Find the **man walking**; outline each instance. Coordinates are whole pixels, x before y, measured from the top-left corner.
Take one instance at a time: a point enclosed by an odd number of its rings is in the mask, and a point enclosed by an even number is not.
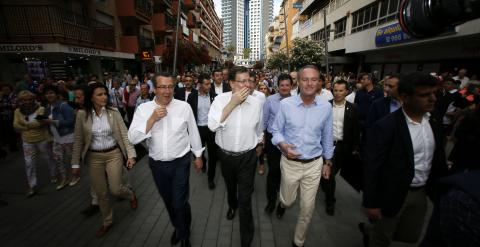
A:
[[[208,126],[212,131],[216,132],[215,141],[219,148],[219,156],[222,167],[222,174],[226,183],[229,208],[227,214],[227,219],[230,220],[234,219],[236,209],[239,208],[241,246],[244,247],[250,246],[254,235],[254,226],[251,202],[251,198],[254,188],[254,183],[256,163],[259,153],[262,149],[263,129],[262,113],[263,111],[261,102],[250,94],[250,89],[248,88],[249,78],[249,73],[247,68],[243,67],[236,67],[229,71],[229,82],[232,87],[232,92],[224,93],[217,96],[212,104],[208,117]]]
[[[203,150],[200,138],[191,107],[185,102],[173,99],[174,79],[170,74],[161,74],[155,77],[156,96],[155,100],[140,105],[136,112],[128,133],[129,139],[134,145],[146,139],[149,150],[149,165],[158,190],[166,206],[170,220],[175,229],[171,238],[171,244],[175,245],[181,240],[181,246],[191,246],[189,239],[191,219],[191,208],[188,201],[189,193],[189,175],[192,151],[196,157],[194,162],[197,172],[203,166],[201,156]]]
[[[370,107],[367,115],[366,122],[366,127],[368,128],[372,126],[377,121],[389,114],[397,110],[401,107],[401,102],[400,97],[398,93],[398,84],[401,76],[393,75],[387,78],[384,83],[384,91],[386,92],[387,96],[375,100]]]
[[[323,100],[316,94],[319,82],[320,72],[316,66],[308,65],[298,70],[300,93],[281,101],[279,110],[272,129],[273,134],[272,143],[279,146],[283,154],[280,162],[281,174],[280,197],[280,204],[277,208],[277,217],[282,218],[285,208],[291,206],[297,198],[297,190],[300,188],[300,212],[295,231],[293,246],[303,246],[306,238],[306,234],[314,209],[316,195],[321,177],[329,178],[333,153],[333,144],[332,107],[328,102]]]

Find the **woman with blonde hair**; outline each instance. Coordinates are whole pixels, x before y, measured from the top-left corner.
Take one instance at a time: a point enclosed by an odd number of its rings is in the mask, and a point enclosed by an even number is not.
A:
[[[84,102],[84,109],[78,111],[76,118],[72,159],[72,172],[75,176],[80,174],[80,159],[84,163],[88,163],[93,189],[98,197],[98,202],[103,219],[103,223],[101,227],[97,232],[96,237],[103,237],[110,229],[113,223],[113,213],[109,202],[108,193],[108,187],[112,194],[118,197],[129,199],[132,210],[137,208],[137,200],[134,192],[122,183],[122,177],[123,165],[126,158],[126,164],[128,168],[133,168],[136,162],[135,160],[136,154],[133,145],[129,142],[127,134],[127,129],[119,111],[115,108],[111,108],[108,96],[108,88],[102,83],[93,83],[87,87]]]
[[[23,148],[25,163],[25,168],[28,184],[27,198],[34,195],[37,184],[36,167],[38,159],[37,154],[43,155],[45,160],[48,161],[48,157],[46,155],[48,151],[47,136],[47,128],[38,121],[45,111],[45,108],[36,103],[34,94],[27,90],[23,90],[18,94],[19,108],[16,109],[14,113],[14,121],[13,126],[21,135],[23,143]]]

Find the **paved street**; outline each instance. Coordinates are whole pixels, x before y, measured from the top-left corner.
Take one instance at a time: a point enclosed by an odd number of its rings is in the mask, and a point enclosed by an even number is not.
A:
[[[60,191],[55,191],[55,186],[48,183],[49,179],[46,163],[42,162],[39,167],[40,188],[38,195],[28,199],[24,196],[26,186],[22,154],[18,153],[0,161],[0,189],[4,194],[4,198],[9,202],[9,206],[0,208],[0,246],[11,247],[36,246],[119,246],[170,246],[169,239],[173,230],[169,222],[167,213],[154,184],[145,157],[129,175],[139,200],[139,208],[132,212],[127,201],[112,200],[114,211],[114,227],[103,239],[96,239],[94,235],[101,223],[100,214],[87,219],[79,212],[89,205],[89,186],[90,182],[85,170],[82,178],[76,186],[66,188]],[[197,173],[191,169],[191,192],[190,199],[193,217],[191,238],[193,246],[240,246],[238,213],[233,221],[226,220],[227,202],[226,192],[222,177],[218,173],[216,179],[217,188],[212,191],[208,190],[206,174]],[[324,211],[323,194],[318,192],[316,208],[305,246],[363,247],[361,235],[357,229],[357,223],[364,220],[360,204],[361,195],[354,191],[342,180],[338,178],[337,205],[335,217],[327,216]],[[275,246],[282,247],[291,246],[298,209],[298,203],[288,210],[282,220],[266,215],[263,210],[266,204],[265,193],[265,184],[266,176],[257,175],[253,200],[253,205],[256,231],[253,246],[260,247]],[[395,247],[408,247],[416,245],[394,244]]]

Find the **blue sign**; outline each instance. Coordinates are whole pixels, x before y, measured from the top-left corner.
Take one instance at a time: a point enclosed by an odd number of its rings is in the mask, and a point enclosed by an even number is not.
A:
[[[375,36],[375,42],[376,46],[385,46],[403,43],[406,42],[413,41],[413,38],[409,35],[403,31],[399,23],[395,23],[378,29]]]
[[[293,8],[300,9],[302,8],[302,2],[297,2],[293,3]]]

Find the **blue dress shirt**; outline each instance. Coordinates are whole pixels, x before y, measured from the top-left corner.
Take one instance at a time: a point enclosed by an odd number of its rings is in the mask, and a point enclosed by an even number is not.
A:
[[[272,95],[267,98],[265,103],[264,106],[263,114],[264,124],[264,130],[266,130],[270,133],[272,133],[272,126],[279,109],[280,104],[281,100],[282,100],[288,97],[282,98],[279,93],[275,93],[277,94]]]
[[[331,159],[333,156],[333,126],[332,107],[330,103],[321,99],[318,95],[316,97],[313,104],[305,105],[299,95],[294,95],[280,102],[280,108],[272,127],[272,133],[273,135],[272,142],[275,146],[282,142],[293,144],[296,152],[300,153],[299,159],[310,159],[322,155],[326,159]]]
[[[390,105],[390,113],[392,113],[397,110],[401,107],[400,103],[395,99],[391,98]]]

